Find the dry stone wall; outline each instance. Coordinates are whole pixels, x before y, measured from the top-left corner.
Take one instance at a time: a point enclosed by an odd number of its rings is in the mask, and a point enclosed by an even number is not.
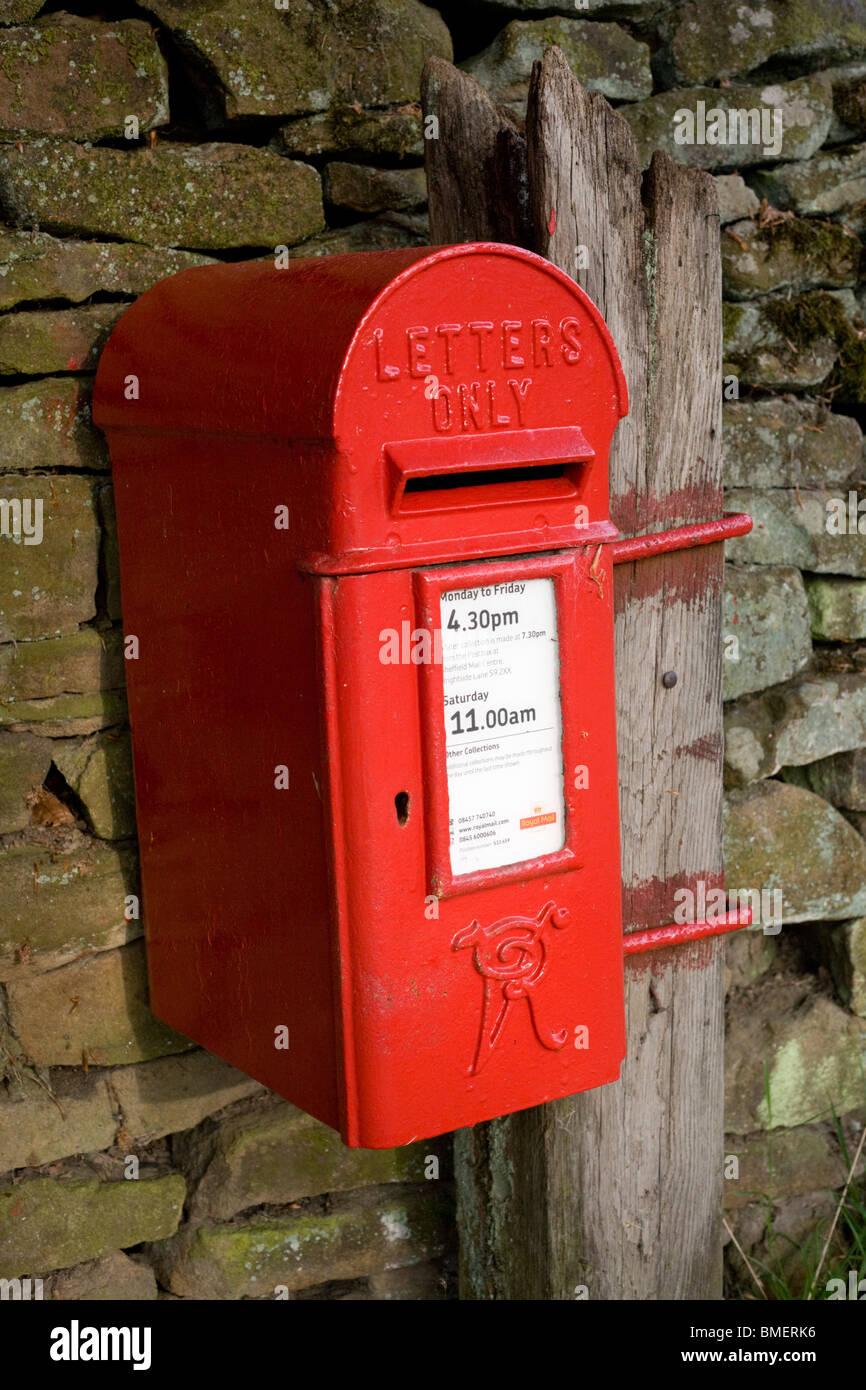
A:
[[[821,1226],[846,1175],[842,1143],[856,1144],[866,1113],[866,490],[862,427],[866,418],[866,5],[845,0],[687,0],[450,2],[436,9],[414,0],[107,0],[103,7],[0,0],[0,1072],[0,1277],[41,1276],[51,1298],[439,1298],[453,1296],[455,1228],[448,1139],[383,1154],[346,1151],[335,1135],[155,1020],[147,1009],[115,536],[107,449],[89,418],[89,394],[100,350],[125,306],[163,276],[207,261],[407,246],[427,241],[419,78],[427,56],[453,57],[520,118],[533,60],[555,42],[583,81],[622,109],[647,164],[655,147],[713,174],[718,188],[725,301],[725,462],[729,509],[753,512],[755,532],[729,545],[724,617],[728,887],[757,906],[758,925],[729,943],[727,1218],[743,1250],[769,1263]],[[731,1290],[749,1283],[738,1254],[730,1255]]]

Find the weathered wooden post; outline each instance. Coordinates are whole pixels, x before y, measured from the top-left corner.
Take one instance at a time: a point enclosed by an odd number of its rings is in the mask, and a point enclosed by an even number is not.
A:
[[[438,139],[427,140],[427,161],[433,241],[519,240],[571,274],[602,309],[620,353],[630,392],[630,413],[617,432],[611,457],[612,517],[626,536],[721,516],[721,286],[718,218],[713,180],[657,154],[643,179],[628,125],[599,94],[586,93],[556,48],[533,71],[524,143],[510,116],[496,109],[474,80],[435,58],[425,69],[424,111],[438,120]],[[461,1132],[456,1138],[463,1298],[709,1299],[721,1296],[723,944],[713,939],[626,959],[628,1054],[619,1083]],[[717,543],[617,567],[616,630],[624,923],[626,932],[673,921],[675,889],[721,886],[722,722],[720,608],[723,552]]]

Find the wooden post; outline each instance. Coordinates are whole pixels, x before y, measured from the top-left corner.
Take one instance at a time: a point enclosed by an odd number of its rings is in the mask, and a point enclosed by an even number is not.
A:
[[[463,1298],[713,1299],[722,1296],[723,944],[718,938],[626,960],[628,1054],[619,1083],[461,1132],[456,1137]],[[630,389],[630,414],[615,436],[611,464],[612,516],[625,535],[721,516],[721,284],[718,218],[713,180],[658,153],[643,179],[629,127],[601,96],[584,91],[558,49],[549,49],[533,73],[526,123],[529,245],[573,276],[600,306],[617,343]],[[723,553],[717,544],[620,566],[616,573],[617,704],[621,798],[624,930],[672,922],[676,888],[721,887],[722,725],[720,613]],[[511,239],[512,213],[491,227],[495,207],[514,209],[523,173],[507,161],[491,159],[504,119],[467,76],[431,59],[424,84],[425,113],[438,116],[440,138],[427,144],[431,223],[435,239]],[[479,179],[493,176],[498,185],[479,189]],[[662,675],[675,671],[675,686],[663,686]]]

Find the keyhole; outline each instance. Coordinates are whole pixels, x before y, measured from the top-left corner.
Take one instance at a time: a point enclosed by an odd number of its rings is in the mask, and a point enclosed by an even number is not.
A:
[[[395,796],[395,806],[398,823],[402,826],[407,823],[409,816],[409,796],[408,792],[402,791]]]

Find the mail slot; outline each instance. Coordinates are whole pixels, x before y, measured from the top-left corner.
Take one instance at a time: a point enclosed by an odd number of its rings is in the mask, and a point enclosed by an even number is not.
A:
[[[109,439],[117,509],[124,626],[151,1003],[156,1016],[341,1132],[349,1146],[400,1145],[616,1080],[625,1050],[614,673],[608,450],[628,398],[614,344],[596,307],[569,278],[540,257],[504,245],[473,244],[293,260],[287,269],[264,261],[196,267],[158,283],[124,314],[100,360],[93,414]]]

